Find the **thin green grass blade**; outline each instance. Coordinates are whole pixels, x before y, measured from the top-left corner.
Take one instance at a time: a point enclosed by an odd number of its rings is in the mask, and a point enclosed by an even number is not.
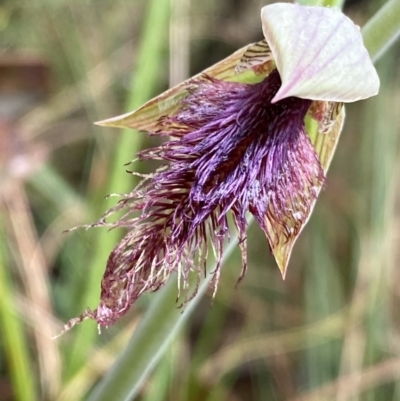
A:
[[[181,335],[177,335],[171,345],[167,350],[164,357],[156,367],[153,378],[147,389],[146,393],[143,396],[143,401],[163,401],[168,399],[168,393],[171,388],[171,384],[173,383],[174,377],[177,374],[176,369],[179,362],[179,356],[177,353],[177,342],[181,339]],[[174,393],[178,393],[178,389],[174,389]]]
[[[309,324],[327,319],[336,313],[340,308],[340,299],[343,299],[340,282],[340,270],[331,254],[330,245],[332,242],[326,229],[328,221],[324,210],[316,212],[318,213],[310,223],[311,227],[310,243],[310,264],[314,266],[307,273],[304,290],[305,308]],[[309,336],[306,342],[307,346],[304,351],[304,356],[307,368],[306,382],[309,389],[316,388],[326,382],[333,380],[339,362],[338,357],[339,355],[333,334],[332,339],[326,343],[316,344],[315,339]]]
[[[297,0],[296,2],[299,4],[303,5],[312,6],[319,6],[323,5],[324,0]]]
[[[345,0],[324,0],[323,2],[323,6],[328,7],[336,7],[343,8],[343,7]]]
[[[45,163],[41,168],[29,177],[29,183],[34,189],[54,204],[59,211],[64,212],[69,209],[73,208],[83,215],[87,215],[86,205],[85,205],[84,201],[74,190],[52,167]]]
[[[215,349],[217,343],[220,339],[219,336],[223,329],[224,323],[225,325],[228,311],[227,303],[229,303],[229,299],[222,303],[215,302],[207,315],[207,318],[203,325],[199,334],[198,339],[193,350],[191,361],[191,365],[193,369],[198,369],[200,365],[206,358],[206,356],[211,354],[213,349]],[[232,290],[231,294],[233,294]]]
[[[15,302],[13,298],[13,285],[7,271],[6,260],[4,253],[4,241],[0,241],[0,329],[2,341],[9,368],[9,373],[16,401],[32,401],[37,400],[36,394],[36,389],[34,384],[35,376],[32,371],[28,349],[28,341],[25,335],[23,327],[19,318],[15,312]],[[4,238],[3,233],[0,226],[0,237]]]
[[[133,75],[131,87],[132,91],[126,105],[127,111],[135,108],[150,98],[158,82],[157,77],[162,75],[160,69],[162,54],[161,50],[167,41],[167,36],[169,16],[169,0],[153,0],[149,5],[148,13],[138,54],[138,64]],[[82,310],[88,306],[94,306],[98,303],[101,279],[106,261],[111,250],[119,239],[120,233],[115,230],[108,232],[104,230],[99,230],[95,239],[94,252],[88,271],[87,290],[81,306]],[[141,148],[141,137],[130,130],[123,130],[115,152],[108,184],[108,193],[121,193],[130,191],[132,183],[125,173],[124,164],[130,161]],[[95,324],[89,323],[76,328],[76,335],[69,362],[68,374],[75,372],[84,361],[87,353],[91,348],[97,333]],[[102,209],[106,210],[116,202],[106,200]]]
[[[373,61],[377,61],[400,36],[400,0],[389,0],[365,25],[362,30],[364,43]]]
[[[336,7],[342,8],[345,0],[297,0],[297,4],[298,3],[302,5],[315,6]]]

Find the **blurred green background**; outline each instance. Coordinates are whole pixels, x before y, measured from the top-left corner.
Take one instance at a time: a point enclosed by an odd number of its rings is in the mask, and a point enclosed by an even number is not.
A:
[[[98,304],[101,278],[107,257],[123,230],[91,229],[62,233],[73,226],[95,222],[116,199],[103,199],[106,194],[127,192],[136,184],[124,165],[141,149],[156,141],[133,131],[121,131],[93,126],[93,122],[130,111],[151,97],[231,54],[238,48],[262,38],[259,9],[269,1],[253,0],[47,0],[2,0],[0,8],[0,401],[84,400],[123,349],[155,295],[143,297],[119,323],[98,335],[95,322],[87,321],[56,340],[51,339],[68,319]],[[240,254],[236,249],[225,264],[215,300],[210,289],[140,388],[136,399],[146,401],[324,401],[381,401],[400,400],[400,189],[400,67],[400,47],[398,42],[376,63],[381,80],[381,93],[375,98],[347,106],[345,127],[323,191],[311,219],[295,247],[285,282],[270,256],[265,236],[255,224],[249,230],[249,269],[244,281],[235,289],[241,266]],[[380,0],[349,0],[344,3],[344,11],[361,27],[385,2]]]

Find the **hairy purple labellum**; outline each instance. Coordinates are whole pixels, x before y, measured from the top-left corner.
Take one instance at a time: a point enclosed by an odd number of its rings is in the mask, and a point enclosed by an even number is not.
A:
[[[139,153],[139,160],[163,160],[166,166],[144,181],[130,194],[120,201],[116,209],[127,209],[128,213],[118,224],[131,230],[110,254],[102,283],[101,304],[96,311],[87,311],[85,317],[95,318],[101,326],[109,326],[122,316],[142,293],[159,289],[172,272],[177,272],[183,283],[187,283],[190,271],[196,271],[200,279],[208,254],[206,241],[210,240],[217,259],[217,267],[213,274],[218,279],[224,241],[229,234],[228,212],[232,213],[234,222],[240,238],[243,256],[243,273],[246,268],[246,213],[251,212],[271,242],[280,241],[272,226],[280,225],[289,237],[300,230],[303,224],[303,216],[307,215],[313,204],[324,178],[324,173],[304,126],[304,117],[311,104],[310,100],[290,97],[273,104],[271,102],[281,85],[279,74],[275,69],[262,83],[252,85],[222,81],[205,76],[192,81],[191,92],[183,102],[180,112],[174,117],[164,117],[164,124],[176,126],[172,139],[157,147]],[[150,134],[167,135],[161,130]],[[141,216],[133,217],[133,213],[138,211]]]
[[[195,77],[167,91],[134,112],[105,121],[101,125],[137,128],[151,134],[170,138],[162,145],[139,152],[138,160],[159,160],[163,164],[155,173],[147,176],[94,226],[126,227],[129,231],[110,254],[102,282],[101,301],[97,309],[87,311],[65,324],[64,331],[87,318],[95,319],[100,326],[109,326],[125,314],[141,294],[155,291],[164,285],[171,273],[177,273],[179,289],[184,291],[184,304],[197,288],[189,294],[189,275],[197,274],[197,285],[204,271],[211,246],[217,262],[213,275],[216,289],[219,277],[224,244],[230,234],[229,215],[238,233],[243,268],[239,281],[246,271],[246,247],[247,213],[251,213],[266,235],[268,243],[284,277],[292,246],[309,217],[323,183],[343,125],[344,113],[342,102],[359,100],[375,95],[379,89],[379,79],[365,48],[358,28],[337,9],[276,3],[262,8],[261,17],[265,40],[245,47]],[[107,223],[105,218],[117,211],[125,211],[123,217],[115,223]],[[304,123],[306,114],[317,122],[318,127],[307,132]],[[229,82],[236,74],[241,74],[240,82],[244,82],[249,71],[252,84]]]

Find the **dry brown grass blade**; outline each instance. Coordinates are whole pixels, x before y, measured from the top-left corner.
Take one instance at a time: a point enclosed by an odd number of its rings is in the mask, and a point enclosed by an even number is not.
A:
[[[53,327],[40,311],[44,311],[48,315],[52,315],[52,310],[47,279],[47,271],[48,267],[39,244],[28,201],[22,182],[14,180],[7,187],[7,191],[4,191],[3,197],[9,222],[8,230],[18,253],[15,258],[17,262],[28,300],[36,308],[32,308],[33,334],[35,339],[39,369],[43,394],[49,399],[53,399],[60,389],[61,369],[59,349],[57,343],[50,339],[54,335]]]
[[[47,336],[47,331],[46,332],[42,330],[43,327],[47,330],[48,327],[51,327],[51,332],[56,333],[60,331],[64,323],[58,319],[52,314],[42,309],[37,305],[32,303],[24,294],[18,292],[15,294],[16,304],[16,310],[23,319],[26,324],[40,332],[43,336]],[[35,319],[34,318],[40,314],[42,323],[39,327]]]
[[[314,345],[325,343],[328,341],[342,337],[344,332],[351,326],[358,325],[364,315],[366,306],[365,294],[362,294],[358,299],[354,300],[352,304],[327,318],[315,323],[295,329],[280,331],[271,334],[249,338],[227,345],[209,359],[202,369],[201,374],[204,381],[208,383],[214,383],[220,380],[222,376],[233,369],[243,365],[244,363],[285,353],[297,351],[308,347],[311,339]]]
[[[364,370],[340,377],[336,380],[318,388],[317,390],[299,396],[288,401],[327,401],[332,399],[336,394],[339,388],[341,388],[341,396],[340,401],[344,401],[349,400],[365,391],[372,389],[382,384],[398,381],[400,377],[400,357],[395,357],[365,369]]]
[[[190,4],[189,0],[174,0],[171,4],[170,38],[170,51],[169,86],[172,87],[183,81],[189,77],[190,26]]]
[[[112,53],[110,57],[99,64],[87,73],[87,79],[80,81],[73,85],[62,90],[48,102],[34,109],[23,117],[20,121],[20,127],[27,139],[32,139],[38,137],[43,131],[53,124],[61,120],[82,106],[82,89],[86,92],[90,90],[90,96],[86,96],[89,99],[97,100],[106,91],[121,74],[130,68],[132,64],[132,60],[130,56],[132,52],[132,42],[127,42]],[[109,71],[112,70],[112,75]]]

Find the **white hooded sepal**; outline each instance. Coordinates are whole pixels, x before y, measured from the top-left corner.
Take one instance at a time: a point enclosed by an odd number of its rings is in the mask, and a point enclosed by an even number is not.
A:
[[[367,98],[376,95],[379,90],[379,78],[363,42],[359,28],[337,8],[302,6],[298,4],[276,3],[262,8],[261,13],[262,25],[265,38],[270,47],[282,80],[282,85],[272,102],[291,96],[307,99],[340,102],[351,102]]]

